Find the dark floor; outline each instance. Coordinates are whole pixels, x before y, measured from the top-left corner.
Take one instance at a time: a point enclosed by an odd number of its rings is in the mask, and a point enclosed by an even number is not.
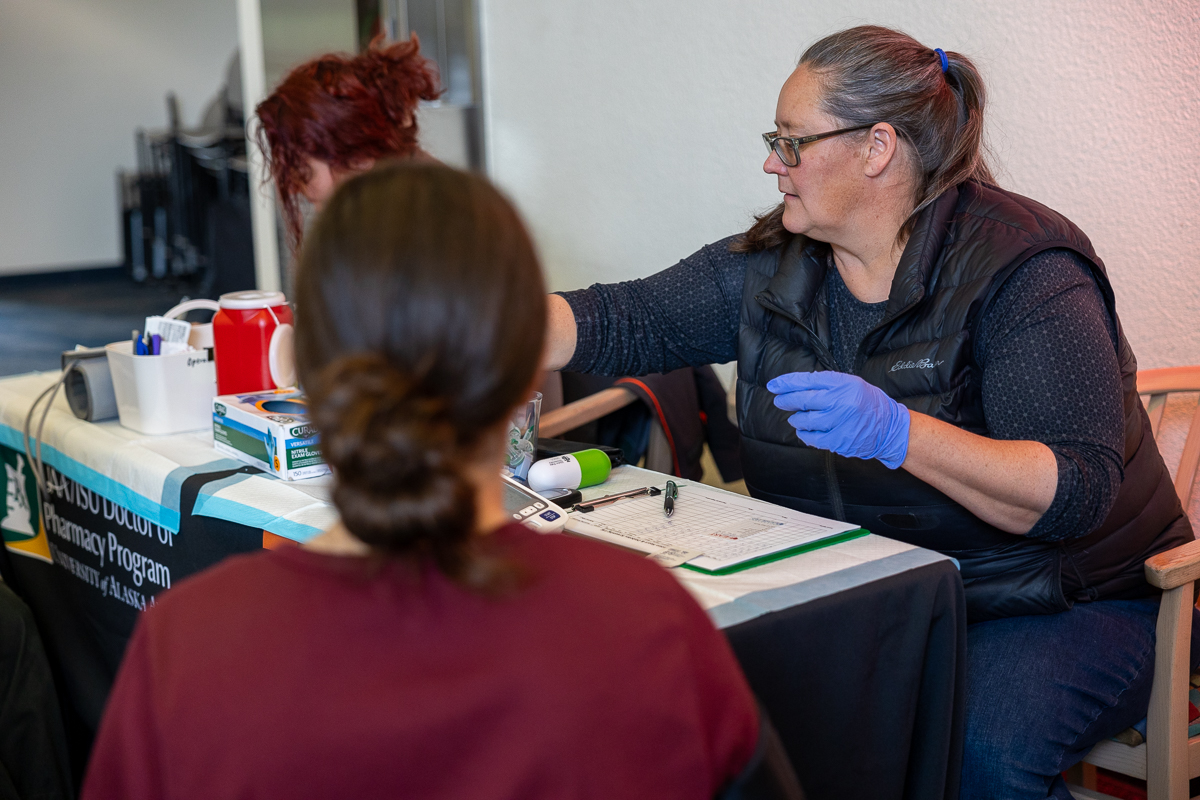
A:
[[[119,267],[28,276],[0,277],[0,376],[18,374],[38,370],[51,370],[60,368],[60,353],[77,345],[100,346],[130,337],[132,329],[143,329],[145,317],[164,313],[181,300],[187,290],[163,285],[135,285]]]

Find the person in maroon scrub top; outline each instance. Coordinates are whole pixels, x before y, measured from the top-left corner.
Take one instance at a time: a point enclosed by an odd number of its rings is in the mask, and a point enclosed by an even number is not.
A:
[[[671,574],[649,561],[594,541],[535,533],[514,523],[503,507],[499,475],[508,417],[536,383],[545,325],[544,286],[530,239],[512,207],[484,179],[435,164],[389,164],[350,179],[338,189],[307,235],[297,275],[297,364],[334,478],[332,495],[342,521],[304,545],[231,558],[170,590],[138,620],[100,728],[83,791],[83,798],[474,798],[710,798],[725,790],[751,763],[761,739],[757,706],[726,641]]]

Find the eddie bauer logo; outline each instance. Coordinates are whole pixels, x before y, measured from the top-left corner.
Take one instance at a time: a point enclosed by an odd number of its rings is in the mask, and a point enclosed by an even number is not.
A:
[[[924,358],[918,361],[899,361],[891,367],[890,372],[905,369],[932,369],[944,363],[944,360],[939,360],[935,362],[928,358]]]

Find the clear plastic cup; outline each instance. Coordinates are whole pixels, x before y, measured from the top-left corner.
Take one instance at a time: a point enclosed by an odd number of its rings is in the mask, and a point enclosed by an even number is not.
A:
[[[536,457],[540,411],[542,396],[541,392],[535,392],[529,401],[515,410],[509,422],[507,441],[507,454],[505,467],[512,475],[523,480],[527,478],[529,469]]]

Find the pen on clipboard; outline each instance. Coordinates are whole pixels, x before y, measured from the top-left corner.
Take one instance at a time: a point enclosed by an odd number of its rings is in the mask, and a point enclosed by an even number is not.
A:
[[[596,507],[608,504],[623,499],[635,497],[644,495],[649,496],[656,496],[662,492],[656,487],[642,487],[642,488],[619,493],[603,497],[583,503],[579,503],[574,506],[575,510],[585,513],[593,511]]]
[[[666,517],[670,518],[673,514],[676,500],[678,496],[678,487],[674,481],[667,481],[664,493],[664,510]]]

